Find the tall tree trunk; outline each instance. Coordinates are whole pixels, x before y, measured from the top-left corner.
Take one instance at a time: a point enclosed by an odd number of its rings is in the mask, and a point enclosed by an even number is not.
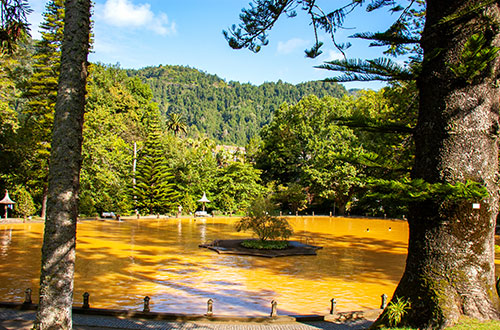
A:
[[[89,46],[90,18],[90,0],[67,0],[65,4],[65,24],[61,60],[61,69],[55,113],[49,176],[49,189],[42,255],[42,264],[40,284],[40,301],[34,327],[40,329],[72,329],[72,313],[73,283],[75,256],[76,228],[78,205],[79,174],[81,165],[81,155],[82,133],[85,99],[85,89],[87,74],[87,58]]]
[[[421,178],[431,183],[463,183],[468,180],[482,183],[487,189],[490,196],[480,202],[480,209],[473,209],[471,201],[446,201],[430,200],[412,205],[408,219],[410,234],[406,267],[404,274],[394,294],[393,302],[397,296],[410,301],[411,307],[403,321],[409,325],[422,328],[438,328],[454,323],[462,315],[483,320],[488,319],[498,319],[500,303],[495,289],[494,232],[498,207],[498,193],[497,176],[498,168],[499,90],[497,85],[499,62],[498,58],[489,63],[489,67],[476,75],[459,76],[449,68],[455,64],[471,65],[462,55],[467,41],[478,32],[486,37],[490,46],[500,46],[499,34],[500,12],[497,1],[485,8],[483,0],[428,0],[426,23],[422,38],[424,61],[418,83],[420,94],[419,116],[415,137],[416,153],[412,178]],[[389,317],[384,312],[377,323],[387,323]]]
[[[46,209],[48,197],[48,187],[45,183],[43,187],[42,197],[41,214],[41,218],[45,219],[46,215]]]
[[[341,198],[335,200],[335,203],[338,209],[337,214],[337,215],[342,216],[344,216],[346,212],[347,201]]]

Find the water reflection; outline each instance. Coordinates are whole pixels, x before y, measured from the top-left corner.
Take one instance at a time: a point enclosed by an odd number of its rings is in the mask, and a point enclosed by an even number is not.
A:
[[[1,255],[4,256],[6,255],[10,244],[11,244],[12,238],[12,229],[7,229],[2,232],[2,234],[0,242],[1,246],[0,251]]]
[[[406,222],[396,221],[318,217],[312,218],[291,217],[290,221],[296,232],[292,239],[323,246],[316,256],[285,257],[272,259],[242,256],[222,255],[197,247],[202,242],[223,238],[238,238],[250,235],[233,231],[235,218],[181,219],[149,219],[117,221],[87,221],[78,224],[77,258],[75,282],[75,305],[80,305],[84,291],[89,291],[91,307],[141,309],[144,296],[151,296],[151,311],[191,313],[203,314],[206,310],[206,303],[209,298],[214,299],[214,314],[228,314],[265,315],[269,313],[271,300],[277,300],[279,314],[328,313],[331,298],[336,298],[338,310],[350,310],[379,307],[381,293],[392,294],[403,272],[408,234]],[[0,226],[1,253],[0,258],[0,301],[22,301],[24,288],[34,287],[34,300],[38,301],[37,293],[43,224],[9,224]]]

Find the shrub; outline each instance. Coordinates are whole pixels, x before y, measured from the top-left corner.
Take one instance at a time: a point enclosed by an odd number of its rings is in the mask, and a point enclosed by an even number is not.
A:
[[[24,221],[30,216],[34,214],[36,210],[31,194],[24,188],[20,186],[15,193],[15,195],[17,199],[15,206],[16,211],[22,216]]]
[[[274,210],[274,206],[268,198],[258,198],[247,208],[246,216],[240,219],[236,224],[236,231],[252,231],[261,241],[281,239],[288,239],[293,233],[292,228],[286,219],[272,215]]]
[[[241,243],[243,247],[251,249],[268,250],[281,250],[285,249],[289,247],[289,245],[287,241],[273,241],[251,240],[246,240]]]

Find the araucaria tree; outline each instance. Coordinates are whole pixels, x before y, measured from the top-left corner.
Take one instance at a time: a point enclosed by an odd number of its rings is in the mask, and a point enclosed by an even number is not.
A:
[[[163,214],[171,210],[177,195],[173,188],[173,176],[168,167],[164,149],[161,142],[162,138],[159,114],[153,116],[149,124],[149,132],[143,149],[140,154],[137,166],[136,179],[136,184],[133,188],[133,195],[137,210],[144,214]]]
[[[90,0],[65,0],[64,35],[61,56],[61,73],[59,79],[52,140],[49,176],[49,192],[42,250],[42,262],[40,282],[40,300],[34,325],[34,329],[72,329],[72,319],[73,285],[75,260],[76,229],[78,206],[79,175],[81,163],[81,151],[87,71],[90,29]]]
[[[27,16],[31,11],[27,0],[2,0],[0,4],[0,53],[12,53],[16,47],[18,42],[28,34],[29,30],[27,20]]]
[[[500,3],[492,0],[443,0],[373,1],[353,0],[344,7],[330,11],[319,8],[319,0],[259,0],[241,15],[242,23],[226,35],[231,46],[235,48],[247,47],[255,51],[267,43],[266,33],[281,15],[295,16],[295,9],[303,9],[310,15],[314,30],[323,29],[333,37],[344,21],[346,13],[364,4],[371,10],[388,7],[394,13],[399,13],[398,20],[383,33],[360,33],[357,37],[372,40],[375,45],[388,46],[388,53],[394,55],[414,50],[412,66],[402,67],[386,58],[366,61],[333,61],[325,64],[323,68],[346,72],[344,80],[383,80],[416,79],[419,93],[418,123],[414,132],[415,146],[415,160],[412,172],[412,181],[424,180],[430,188],[475,186],[467,183],[479,184],[488,192],[478,201],[468,197],[479,195],[468,189],[457,195],[444,194],[411,202],[408,220],[410,233],[406,269],[392,299],[409,302],[411,307],[401,320],[401,324],[422,328],[439,328],[454,323],[463,315],[479,319],[500,319],[500,301],[495,289],[494,232],[498,208],[498,144],[500,91],[498,87],[500,61],[497,56],[500,44]],[[312,57],[319,54],[322,43],[317,42],[306,54]],[[389,324],[390,320],[385,311],[374,326]],[[473,201],[480,203],[479,209],[473,207]]]
[[[25,149],[22,166],[26,177],[31,178],[27,183],[39,195],[42,205],[41,216],[45,217],[47,194],[49,158],[55,107],[57,92],[57,84],[60,71],[61,45],[63,40],[64,18],[64,0],[52,0],[47,3],[43,21],[40,26],[42,38],[35,43],[35,53],[33,57],[33,74],[28,82],[28,86],[24,96],[28,101],[27,105],[23,110],[23,115],[21,131],[23,149]]]

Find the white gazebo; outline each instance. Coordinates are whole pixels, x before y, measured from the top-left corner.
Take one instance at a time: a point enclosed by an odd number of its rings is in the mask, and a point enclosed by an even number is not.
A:
[[[0,199],[0,204],[6,205],[5,206],[5,214],[4,218],[7,219],[8,217],[8,209],[9,207],[12,208],[12,205],[16,203],[10,199],[7,189],[6,192],[5,196],[1,201]]]
[[[202,198],[199,200],[197,201],[200,202],[203,204],[202,209],[204,212],[205,210],[205,203],[209,203],[210,202],[206,196],[205,192],[204,191]]]

